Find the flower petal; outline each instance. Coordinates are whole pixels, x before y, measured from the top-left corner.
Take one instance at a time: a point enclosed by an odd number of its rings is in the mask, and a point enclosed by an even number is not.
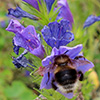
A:
[[[25,28],[24,29],[21,34],[23,35],[23,37],[27,38],[25,39],[30,39],[31,40],[36,37],[37,39],[37,34],[35,30],[35,27],[31,25],[30,25]]]
[[[53,60],[54,56],[48,56],[42,60],[42,64],[44,67],[49,65],[49,64],[53,63]]]
[[[18,56],[19,52],[20,46],[16,46],[14,43],[14,39],[12,42],[14,47],[13,48],[14,51]]]
[[[13,61],[12,61],[16,68],[24,67],[28,67],[28,63],[29,65],[30,63],[26,58],[24,55],[28,53],[27,50],[24,50],[24,52],[16,58],[15,57],[11,57],[13,58]],[[32,65],[32,64],[31,63],[31,65]]]
[[[52,84],[51,83],[54,75],[52,74],[54,73],[49,73],[49,72],[45,74],[44,74],[40,87],[40,89],[44,89],[43,88],[47,89],[51,89],[52,88]]]
[[[66,32],[66,30],[70,30],[69,31],[71,30],[70,22],[71,21],[67,20],[64,19],[60,21],[61,26],[63,27],[63,31]]]
[[[60,10],[59,16],[63,17],[64,19],[69,20],[71,24],[74,22],[73,19],[73,17],[67,2],[67,0],[59,0],[57,3],[59,8],[60,7],[61,7]]]
[[[22,0],[25,2],[31,5],[36,9],[39,11],[39,8],[37,0]],[[39,1],[40,1],[41,0],[39,0]]]
[[[26,59],[27,58],[23,55],[25,55],[29,52],[27,50],[23,50],[25,51],[16,58],[12,56],[13,61],[12,61],[16,68],[26,67],[30,67],[33,71],[34,69],[32,68],[37,66],[35,66],[28,61],[30,60]],[[30,65],[34,67],[32,67],[28,66]]]
[[[7,28],[6,29],[7,31],[14,32],[14,33],[19,32],[20,33],[24,28],[24,26],[23,26],[16,20],[11,19],[9,24]]]
[[[40,59],[44,59],[45,53],[45,51],[42,45],[41,44],[36,48],[33,49],[35,50],[32,50],[29,52],[36,56],[40,58]]]
[[[84,28],[88,27],[98,21],[100,21],[100,16],[96,17],[95,15],[90,15],[86,20],[83,27]]]
[[[51,34],[50,30],[48,26],[44,26],[44,27],[41,32],[42,32],[43,37],[45,40],[46,42],[50,36],[51,38]]]
[[[60,23],[59,23],[55,21],[56,22],[49,23],[48,26],[50,30],[52,38],[53,37],[58,38],[58,34],[60,30]]]
[[[24,39],[22,35],[18,33],[18,35],[16,32],[16,36],[13,38],[14,42],[15,45],[18,46],[25,48],[27,50],[29,50],[28,42],[26,42],[25,37]]]
[[[74,68],[75,66],[77,71],[82,71],[80,72],[84,73],[90,69],[94,67],[94,64],[90,61],[86,59],[83,55],[83,53],[78,54],[73,60],[72,58],[72,60]]]
[[[74,47],[66,47],[68,51],[66,54],[67,55],[71,58],[73,59],[79,54],[83,47],[82,44],[80,44]]]
[[[16,68],[27,67],[28,67],[28,63],[30,62],[26,59],[27,58],[23,56],[19,58],[18,56],[18,59],[14,57],[13,58],[13,64],[14,64]]]
[[[28,18],[33,20],[37,20],[39,19],[35,16],[30,14],[23,10],[19,7],[16,7],[16,9],[11,9],[13,8],[8,9],[9,13],[8,11],[8,15],[11,15],[17,18],[19,18],[23,17]]]
[[[53,3],[54,3],[55,0],[43,0],[47,3],[46,4],[48,11],[50,11]]]
[[[90,69],[94,67],[94,64],[86,59],[82,60],[75,61],[76,65],[76,70],[78,71],[82,71],[80,72],[84,73]]]
[[[48,56],[42,60],[42,64],[43,66],[47,66],[52,63],[53,63],[54,57],[55,55],[59,55],[59,51],[55,46],[52,50],[51,54],[52,55]]]

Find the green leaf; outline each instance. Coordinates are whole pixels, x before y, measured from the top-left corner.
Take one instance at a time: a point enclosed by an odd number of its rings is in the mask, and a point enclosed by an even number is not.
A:
[[[7,98],[16,98],[20,96],[20,94],[22,94],[26,89],[25,83],[24,85],[21,81],[14,81],[11,86],[7,86],[4,91],[5,94]]]
[[[59,11],[57,10],[60,8],[56,9],[50,18],[51,19],[50,22],[51,22],[55,21],[58,15]]]
[[[33,100],[38,96],[36,95],[31,91],[27,89],[28,90],[26,90],[20,95],[18,100]]]
[[[1,72],[0,73],[0,79],[2,79],[7,82],[11,82],[13,78],[13,74],[11,70],[6,69]]]
[[[32,6],[27,3],[23,2],[24,5],[28,6],[31,11],[30,10],[31,14],[32,14],[36,16],[42,18],[40,17],[45,17],[39,12],[41,11],[39,11]]]

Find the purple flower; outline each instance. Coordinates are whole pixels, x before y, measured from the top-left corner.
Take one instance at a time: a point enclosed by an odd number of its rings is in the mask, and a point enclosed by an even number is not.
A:
[[[12,56],[13,61],[12,61],[16,68],[27,67],[30,65],[32,65],[26,58],[24,55],[28,53],[26,49],[20,56],[16,58]]]
[[[6,21],[4,20],[2,21],[0,21],[0,26],[1,28],[5,28],[6,26]]]
[[[14,41],[12,41],[14,47],[13,48],[13,49],[17,56],[19,53],[20,46],[16,46],[14,43]]]
[[[46,4],[48,11],[50,11],[53,3],[54,3],[55,0],[43,0],[47,3]]]
[[[36,32],[34,26],[30,25],[25,28],[17,21],[15,20],[11,20],[11,21],[6,30],[12,32],[16,33],[15,34],[15,38],[14,36],[13,41],[15,46],[19,46],[24,48],[29,51],[29,52],[42,59],[44,58],[45,52],[45,51],[39,40]]]
[[[24,31],[22,30],[26,28],[22,25],[16,20],[11,19],[9,24],[7,28],[5,29],[8,31],[16,33],[18,32],[19,33],[22,31]]]
[[[37,67],[31,63],[24,55],[25,55],[29,52],[26,50],[24,50],[24,52],[16,58],[12,56],[13,61],[12,62],[15,66],[17,68],[24,68],[28,67],[31,68],[29,69],[33,71],[35,70],[33,69]],[[25,76],[29,76],[30,75],[30,71],[25,70],[27,71],[25,71]]]
[[[24,67],[29,67],[30,63],[26,58],[25,56],[21,56],[16,58],[15,57],[11,57],[13,58],[13,61],[12,61],[16,68],[22,68],[20,67],[26,68]],[[32,65],[32,64],[31,63],[31,65]]]
[[[30,76],[30,74],[31,72],[26,70],[25,72],[25,76],[28,76],[26,77]]]
[[[73,17],[67,2],[67,0],[60,0],[57,2],[58,6],[56,7],[61,7],[60,10],[59,15],[58,13],[58,17],[68,20],[70,20],[68,21],[72,24],[74,21],[73,22]]]
[[[61,46],[65,46],[66,45],[73,40],[74,40],[74,36],[73,33],[70,32],[71,29],[69,21],[65,20],[61,20],[59,24],[57,21],[56,21],[48,24],[48,26],[44,26],[44,27],[41,32],[42,32],[43,37],[47,44],[51,46],[52,48],[55,47],[59,48]]]
[[[39,8],[37,0],[22,0],[25,2],[31,5],[36,9],[39,11]],[[39,1],[40,3],[40,0]]]
[[[13,58],[13,61],[12,61],[16,68],[27,67],[28,67],[28,61],[25,56],[23,56],[20,58],[11,57]]]
[[[23,0],[25,2],[31,5],[36,9],[39,11],[40,11],[39,8],[37,0]],[[54,3],[55,0],[44,0],[44,1],[46,4],[48,11],[50,11],[53,3]],[[40,2],[41,4],[41,0],[38,0]]]
[[[54,60],[55,56],[56,56],[60,55],[59,56],[63,54],[68,56],[73,64],[73,66],[77,71],[81,71],[83,74],[91,68],[94,67],[93,63],[84,58],[83,55],[81,58],[79,54],[82,49],[83,48],[81,44],[79,45],[78,45],[74,47],[59,46],[61,47],[58,49],[55,47],[53,48],[50,56],[48,56],[42,60],[42,64],[45,68],[45,72],[41,83],[40,88],[41,89],[46,88],[44,89],[49,89],[53,88],[52,81],[55,79],[54,74],[54,70],[56,69],[52,69],[53,67]],[[56,88],[56,92],[57,91],[62,94],[66,97],[70,99],[73,97],[73,92],[67,93],[61,93],[63,92],[59,89],[60,88],[56,86],[58,86],[58,83],[55,81],[54,83],[57,88]]]
[[[88,27],[98,21],[100,21],[100,16],[98,16],[98,17],[94,15],[90,15],[86,20],[83,27],[84,28]]]
[[[30,14],[23,10],[19,7],[16,7],[16,9],[11,9],[13,8],[8,9],[9,13],[8,11],[8,15],[11,15],[17,18],[22,18],[23,17],[28,18],[33,20],[37,20],[39,19],[35,16]]]

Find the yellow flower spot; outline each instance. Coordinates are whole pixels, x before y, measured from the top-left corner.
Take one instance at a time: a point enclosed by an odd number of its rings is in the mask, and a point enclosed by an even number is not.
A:
[[[48,63],[51,64],[51,61]]]
[[[32,40],[28,39],[28,43],[29,42]]]

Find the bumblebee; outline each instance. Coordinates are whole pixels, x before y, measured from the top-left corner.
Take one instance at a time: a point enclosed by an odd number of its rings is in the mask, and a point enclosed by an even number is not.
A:
[[[54,57],[54,59],[53,64],[50,65],[42,68],[38,70],[38,73],[41,75],[45,74],[43,73],[48,73],[48,82],[50,77],[50,74],[51,70],[54,75],[54,77],[51,82],[53,89],[57,90],[58,89],[63,93],[69,93],[74,91],[78,82],[78,81],[82,81],[84,76],[82,72],[79,70],[77,70],[77,67],[85,65],[90,63],[88,60],[87,62],[83,56],[78,56],[73,59],[71,59],[68,55],[62,54],[60,55],[58,55]],[[81,60],[82,59],[84,60]]]
[[[73,91],[75,88],[78,80],[82,81],[83,79],[83,73],[81,71],[77,71],[75,67],[73,66],[73,62],[71,60],[68,56],[63,54],[64,55],[60,55],[55,57],[53,66],[57,68],[54,70],[54,80],[52,82],[52,85],[54,89],[60,88],[58,89],[64,93],[68,93],[73,92]],[[56,87],[53,83],[56,82],[57,84],[57,85]],[[78,76],[79,75],[81,76]]]

